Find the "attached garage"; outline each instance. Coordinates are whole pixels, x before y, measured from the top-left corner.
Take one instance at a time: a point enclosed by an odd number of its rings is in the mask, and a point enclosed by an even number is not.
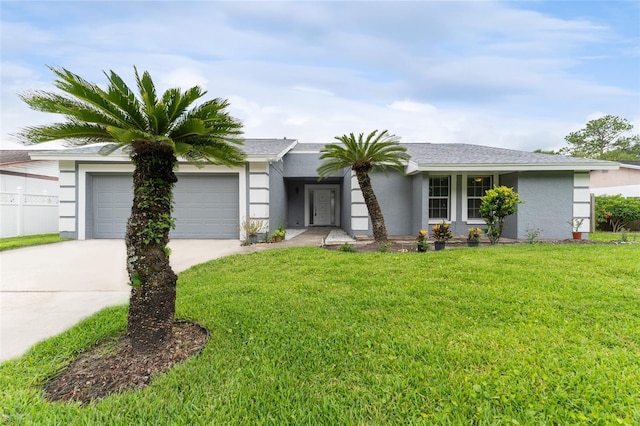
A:
[[[178,174],[178,181],[174,189],[174,216],[176,220],[176,228],[171,231],[170,237],[176,239],[201,239],[205,238],[216,239],[239,239],[239,178],[237,174],[201,174]],[[132,203],[132,177],[128,174],[112,174],[92,174],[87,185],[87,237],[96,239],[105,238],[123,238]]]

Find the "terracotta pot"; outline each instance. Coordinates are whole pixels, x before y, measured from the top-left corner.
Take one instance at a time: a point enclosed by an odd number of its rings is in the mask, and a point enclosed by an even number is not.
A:
[[[574,240],[581,240],[582,238],[582,232],[572,232],[572,236]]]
[[[277,236],[277,235],[273,237],[273,241],[276,242],[280,242],[284,239],[283,238],[282,236]]]

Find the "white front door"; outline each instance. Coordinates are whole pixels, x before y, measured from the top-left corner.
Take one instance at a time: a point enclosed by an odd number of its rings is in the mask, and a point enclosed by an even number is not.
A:
[[[335,195],[335,191],[322,189],[324,190],[313,190],[313,225],[318,226],[323,226],[332,225],[332,204],[331,200],[332,196],[332,191]]]
[[[336,184],[307,184],[305,187],[305,226],[340,226],[340,186]]]

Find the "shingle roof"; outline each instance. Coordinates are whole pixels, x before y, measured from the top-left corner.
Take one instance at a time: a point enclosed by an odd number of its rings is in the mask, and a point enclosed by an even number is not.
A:
[[[412,161],[420,165],[437,164],[475,164],[482,165],[505,164],[540,164],[591,163],[598,162],[598,160],[570,157],[560,155],[544,154],[508,149],[466,144],[457,144],[406,143],[405,145]]]
[[[17,163],[27,162],[31,161],[28,151],[24,150],[0,150],[0,164],[4,165],[8,164]]]
[[[403,143],[411,157],[407,170],[408,174],[421,170],[484,170],[491,169],[504,171],[513,170],[582,170],[617,169],[619,164],[615,162],[563,156],[476,145],[455,143],[443,144],[421,143]],[[289,152],[297,153],[306,152],[319,152],[326,145],[318,143],[299,143],[294,139],[246,139],[242,148],[251,161],[269,161],[279,159]],[[38,158],[55,159],[94,156],[98,156],[101,144],[62,150],[33,152]],[[105,157],[105,161],[121,161],[125,154],[119,149],[109,157]]]
[[[270,157],[276,157],[284,155],[288,149],[298,141],[291,139],[246,139],[240,148],[244,151],[247,156]],[[94,144],[92,145],[58,150],[40,151],[33,154],[44,155],[50,154],[61,155],[72,157],[78,155],[82,156],[91,155],[98,155],[101,148],[104,144]],[[111,154],[112,157],[125,156],[123,149],[118,149]]]
[[[298,142],[294,139],[246,139],[241,149],[249,156],[256,155],[262,155],[271,156],[282,155],[290,146]]]
[[[315,153],[318,152],[326,146],[326,144],[316,143],[299,143],[290,151],[293,152],[311,152]]]

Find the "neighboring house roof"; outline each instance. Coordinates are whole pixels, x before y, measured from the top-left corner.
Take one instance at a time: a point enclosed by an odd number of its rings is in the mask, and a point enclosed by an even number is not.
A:
[[[50,180],[57,180],[58,172],[58,166],[54,161],[32,160],[27,150],[0,150],[0,175],[9,176],[17,176],[27,178]]]
[[[621,167],[624,167],[634,169],[640,169],[640,161],[630,161],[624,160],[626,161],[620,161],[621,165]]]
[[[0,165],[3,166],[11,165],[28,162],[32,161],[28,151],[24,150],[0,150]]]

